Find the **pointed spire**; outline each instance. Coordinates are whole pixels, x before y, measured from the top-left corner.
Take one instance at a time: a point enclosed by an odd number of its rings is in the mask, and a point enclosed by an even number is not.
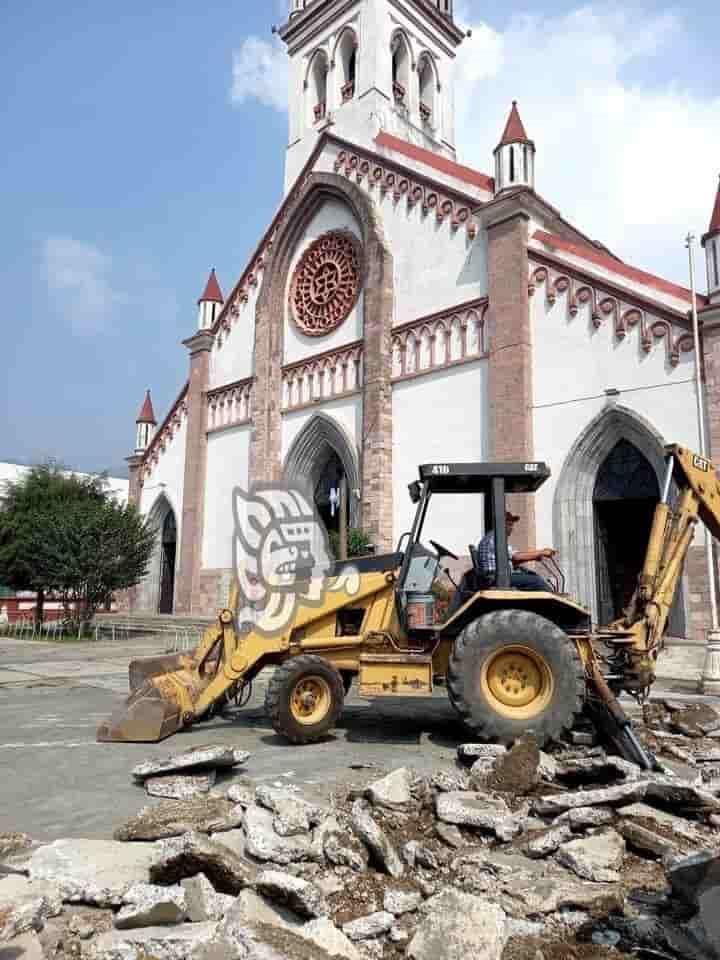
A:
[[[198,301],[198,305],[204,302],[217,302],[221,304],[225,302],[215,274],[214,267],[211,271],[203,293]]]
[[[513,101],[509,116],[500,142],[497,146],[501,146],[515,142],[531,142],[527,135],[517,108],[517,101]]]
[[[148,423],[154,426],[157,425],[151,399],[150,391],[149,388],[146,392],[145,398],[137,418],[136,419],[136,423]]]
[[[707,235],[713,235],[720,232],[720,183],[719,183],[712,215]]]

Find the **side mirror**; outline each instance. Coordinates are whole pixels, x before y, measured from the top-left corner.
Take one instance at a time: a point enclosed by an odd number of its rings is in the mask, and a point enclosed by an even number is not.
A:
[[[421,498],[421,485],[418,481],[414,481],[408,485],[408,488],[411,501],[413,504],[417,504]]]

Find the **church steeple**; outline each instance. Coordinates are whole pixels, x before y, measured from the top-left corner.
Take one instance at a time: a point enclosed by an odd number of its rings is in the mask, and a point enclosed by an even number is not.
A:
[[[702,238],[702,244],[705,250],[706,256],[708,295],[711,303],[720,303],[720,185],[719,183],[716,195],[708,231]]]
[[[201,330],[209,329],[213,327],[215,320],[220,311],[224,302],[223,296],[213,267],[210,273],[204,290],[198,301],[198,328]]]
[[[290,189],[316,143],[318,135],[330,126],[334,134],[360,147],[371,148],[380,129],[454,160],[455,152],[453,77],[455,51],[466,35],[454,22],[452,0],[402,0],[412,14],[400,17],[389,0],[362,0],[354,4],[308,0],[290,0],[289,20],[276,31],[287,45],[290,61],[289,108],[289,143],[286,166],[286,190]]]
[[[151,397],[150,391],[148,388],[142,406],[136,419],[136,446],[135,450],[136,454],[142,454],[146,450],[157,423],[154,412]]]
[[[506,189],[517,187],[527,187],[534,188],[534,171],[535,147],[533,142],[527,135],[517,107],[517,101],[513,101],[509,115],[500,141],[494,152],[495,160],[495,195]]]

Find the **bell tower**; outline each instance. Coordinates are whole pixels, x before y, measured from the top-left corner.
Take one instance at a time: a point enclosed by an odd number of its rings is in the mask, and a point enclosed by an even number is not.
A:
[[[289,190],[312,151],[320,134],[330,128],[335,135],[361,147],[375,149],[374,138],[383,130],[412,143],[453,159],[455,155],[454,94],[453,70],[456,51],[466,34],[454,22],[453,0],[362,0],[352,5],[343,0],[290,0],[289,20],[276,31],[286,45],[290,59],[289,84],[289,141],[286,164],[285,189]]]

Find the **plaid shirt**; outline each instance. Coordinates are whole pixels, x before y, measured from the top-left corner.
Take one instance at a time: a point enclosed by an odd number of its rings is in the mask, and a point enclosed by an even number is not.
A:
[[[478,546],[478,560],[481,572],[485,574],[490,574],[494,575],[496,571],[496,561],[495,538],[494,531],[491,531],[483,537]],[[508,560],[511,561],[511,559],[515,551],[509,543],[508,545]],[[512,575],[512,563],[510,562],[510,572]]]

